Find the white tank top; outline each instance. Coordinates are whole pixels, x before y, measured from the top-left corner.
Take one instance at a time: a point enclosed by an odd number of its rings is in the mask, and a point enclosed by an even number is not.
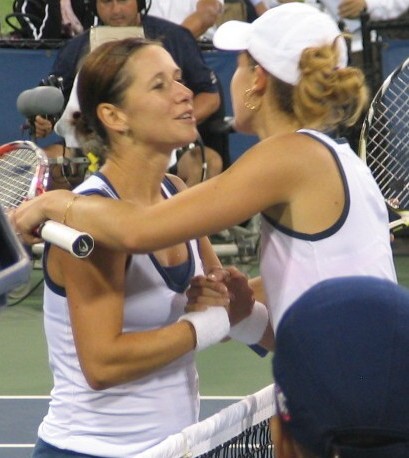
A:
[[[39,437],[56,447],[103,457],[120,458],[130,457],[151,447],[170,435],[197,421],[199,409],[198,379],[193,351],[142,379],[100,391],[95,391],[89,387],[81,371],[74,344],[65,291],[52,283],[47,274],[45,257],[44,323],[49,352],[49,360],[54,379],[49,410],[39,428]],[[189,258],[186,278],[182,282],[172,276],[169,269],[163,269],[152,255],[133,255],[126,273],[126,296],[124,310],[124,332],[140,331],[162,327],[175,322],[184,312],[186,298],[184,293],[192,276],[203,272],[197,241],[188,242]],[[76,192],[87,194],[99,193],[117,199],[115,191],[105,177],[96,173],[77,188]],[[176,192],[171,182],[166,178],[162,186],[164,195],[168,197]]]
[[[346,141],[336,141],[324,134],[309,130],[298,131],[313,137],[328,147],[338,166],[343,180],[345,193],[345,205],[342,215],[334,225],[325,231],[311,235],[293,231],[263,216],[261,224],[261,254],[260,269],[266,291],[271,319],[275,331],[281,318],[290,305],[309,288],[324,279],[352,275],[368,275],[397,281],[391,249],[387,210],[381,193],[367,166],[353,151]]]

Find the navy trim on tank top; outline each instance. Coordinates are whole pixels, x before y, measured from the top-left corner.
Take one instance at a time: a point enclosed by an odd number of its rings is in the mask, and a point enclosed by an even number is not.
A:
[[[118,200],[120,198],[119,195],[108,178],[103,174],[98,171],[94,173],[94,175],[101,179],[109,188]],[[104,196],[112,198],[113,197],[103,192],[104,191],[100,189],[96,189],[95,188],[95,193],[104,195]],[[87,196],[89,193],[89,191],[94,191],[94,190],[89,189],[91,190],[86,190]]]
[[[159,266],[165,272],[167,279],[164,280],[168,283],[168,280],[173,286],[172,290],[173,288],[179,292],[184,292],[189,284],[190,279],[192,274],[192,263],[190,263],[188,259],[186,261],[180,264],[171,266]]]
[[[310,132],[298,132],[301,134],[306,135],[316,140],[322,144],[328,149],[335,161],[340,174],[344,189],[344,193],[345,201],[343,209],[339,219],[331,226],[326,230],[312,234],[308,234],[301,232],[295,231],[279,223],[267,215],[262,214],[262,217],[271,225],[285,234],[292,237],[308,241],[318,241],[329,237],[338,231],[346,221],[350,208],[350,194],[347,179],[342,165],[334,148],[319,137]],[[334,139],[338,144],[348,143],[345,138]]]
[[[188,254],[188,259],[183,263],[173,266],[162,266],[151,252],[148,254],[155,267],[169,288],[178,293],[183,293],[189,285],[190,280],[194,273],[195,267],[195,259],[192,251],[192,247],[190,243],[186,243]],[[50,244],[46,243],[44,251],[43,262],[44,279],[48,287],[55,293],[61,296],[66,296],[66,292],[64,288],[54,283],[48,274],[46,263],[47,256]],[[93,195],[97,194],[105,197],[112,198],[107,192],[98,188],[92,188],[80,193],[84,195]],[[178,190],[169,178],[165,175],[163,183],[172,196],[177,194]],[[108,178],[100,172],[94,174],[103,181],[119,199],[119,196],[112,185]],[[163,196],[166,197],[164,190],[162,189]],[[199,243],[193,239],[191,243]]]

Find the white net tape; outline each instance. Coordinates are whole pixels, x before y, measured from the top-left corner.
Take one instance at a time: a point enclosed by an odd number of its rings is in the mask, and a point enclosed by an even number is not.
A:
[[[255,426],[268,419],[275,414],[274,390],[273,385],[269,385],[261,390],[227,407],[210,417],[196,424],[189,426],[177,434],[172,435],[157,445],[142,454],[138,454],[135,458],[191,458],[198,457],[239,435],[244,431]]]

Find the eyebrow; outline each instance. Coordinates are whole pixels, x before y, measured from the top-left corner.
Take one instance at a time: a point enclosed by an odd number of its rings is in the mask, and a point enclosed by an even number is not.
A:
[[[154,77],[152,77],[149,81],[153,81],[157,78],[162,78],[167,76],[167,73],[162,71],[161,71],[152,76]],[[181,77],[182,75],[182,70],[178,67],[174,69],[173,76],[174,77],[176,76]]]

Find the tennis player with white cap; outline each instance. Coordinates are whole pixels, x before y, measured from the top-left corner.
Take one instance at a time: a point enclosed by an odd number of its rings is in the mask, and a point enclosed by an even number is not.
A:
[[[383,197],[368,168],[358,157],[345,139],[335,137],[340,126],[356,124],[367,104],[367,90],[363,73],[360,69],[347,66],[347,47],[340,31],[330,16],[309,5],[295,2],[272,8],[252,23],[230,21],[218,27],[214,39],[215,46],[222,50],[238,50],[237,68],[230,83],[236,130],[258,135],[260,142],[247,151],[225,172],[166,201],[145,209],[139,208],[129,202],[104,200],[97,197],[79,197],[72,206],[73,195],[65,191],[49,192],[32,202],[26,203],[16,211],[15,223],[27,243],[39,240],[32,237],[32,229],[47,218],[66,221],[70,226],[92,233],[96,240],[114,248],[134,252],[147,252],[205,234],[213,234],[262,212],[260,270],[266,294],[270,321],[274,330],[287,309],[303,292],[324,279],[350,275],[369,275],[397,282],[390,243],[388,216]],[[258,303],[231,334],[249,345],[262,340],[264,345],[273,345],[264,308]],[[178,118],[175,123],[185,122]]]
[[[331,20],[327,14],[320,12],[308,5],[291,4],[267,12],[251,24],[241,21],[230,21],[220,26],[213,40],[215,47],[225,50],[247,50],[254,60],[266,70],[277,78],[292,85],[296,85],[300,76],[299,63],[302,52],[305,48],[332,43],[335,39],[338,52],[338,65],[341,69],[346,66],[348,57],[346,44],[343,39],[337,40],[341,33],[336,23]],[[277,20],[273,20],[276,15]]]

